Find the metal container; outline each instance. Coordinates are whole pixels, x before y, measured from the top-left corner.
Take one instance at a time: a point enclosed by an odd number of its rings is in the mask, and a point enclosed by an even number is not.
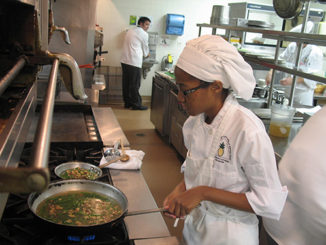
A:
[[[96,174],[96,177],[98,177],[102,176],[102,170],[98,167],[92,164],[86,163],[87,162],[73,161],[70,162],[68,162],[58,165],[54,170],[55,174],[62,179],[61,174],[67,170],[73,169],[78,167],[84,169],[85,169]]]
[[[223,24],[229,24],[229,6],[219,5],[214,5],[212,11],[211,19],[210,20],[210,24],[218,24],[216,25]]]

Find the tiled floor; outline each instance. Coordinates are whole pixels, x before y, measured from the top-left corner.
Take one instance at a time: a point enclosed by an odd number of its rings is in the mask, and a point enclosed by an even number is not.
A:
[[[153,196],[158,206],[162,206],[163,200],[178,183],[182,180],[183,176],[180,172],[180,167],[183,161],[179,154],[175,151],[173,147],[167,143],[167,140],[159,136],[150,120],[150,110],[142,111],[136,111],[123,108],[123,105],[110,105],[114,112],[124,132],[130,143],[131,149],[141,150],[145,152],[145,156],[143,160],[142,171]],[[173,227],[174,220],[167,217],[164,217],[170,232],[172,235],[177,237],[180,242],[182,239],[182,235],[183,221],[180,221],[176,228]],[[266,245],[265,236],[262,232],[260,239],[260,245]]]
[[[164,199],[183,178],[183,176],[180,172],[180,167],[183,161],[174,148],[167,143],[166,140],[159,136],[150,120],[150,110],[142,111],[136,111],[128,109],[124,109],[122,105],[110,105],[114,112],[129,142],[132,149],[141,150],[145,152],[143,163],[141,170],[152,194],[158,206],[161,207]],[[174,220],[164,216],[164,218],[171,234],[181,240],[182,234],[183,223],[181,220],[176,228],[173,227]]]

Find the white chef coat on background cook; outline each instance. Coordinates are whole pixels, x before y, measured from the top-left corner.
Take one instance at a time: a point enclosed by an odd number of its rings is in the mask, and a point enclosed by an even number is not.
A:
[[[128,30],[125,39],[120,62],[129,65],[141,68],[142,67],[143,57],[147,57],[149,53],[148,40],[148,33],[145,31],[140,27],[135,27],[135,28]]]
[[[279,165],[279,173],[282,184],[286,184],[289,191],[289,195],[279,221],[267,219],[263,219],[264,226],[266,230],[279,245],[322,245],[326,244],[326,193],[325,189],[326,183],[326,165],[325,150],[326,128],[325,124],[326,120],[326,105],[312,117],[309,119],[296,136],[285,153]]]
[[[250,205],[257,215],[278,219],[286,199],[287,193],[286,188],[282,189],[277,173],[273,147],[262,123],[251,111],[239,105],[232,93],[227,98],[223,106],[211,124],[206,124],[204,114],[189,117],[183,127],[184,140],[188,151],[187,157],[182,167],[184,169],[186,188],[189,189],[201,185],[213,187],[237,193],[245,193]],[[188,245],[233,244],[249,245],[258,244],[258,220],[255,214],[231,208],[208,201],[202,201],[200,207],[194,209],[186,218],[184,228],[184,238]]]
[[[316,73],[322,71],[323,61],[323,54],[321,49],[314,45],[308,44],[306,47],[302,48],[301,55],[299,62],[299,70],[309,74]],[[304,84],[298,83],[296,85],[294,99],[295,102],[304,105],[313,105],[313,98],[314,90],[316,86],[316,81],[304,78]],[[285,60],[287,67],[292,68],[294,67],[297,54],[298,50],[296,42],[291,42],[285,50],[280,56],[280,58]],[[290,96],[291,86],[287,86],[285,91],[288,97]]]

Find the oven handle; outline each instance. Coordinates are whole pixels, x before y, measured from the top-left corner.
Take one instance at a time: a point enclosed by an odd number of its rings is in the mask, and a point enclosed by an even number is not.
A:
[[[27,57],[25,56],[21,56],[16,63],[11,69],[0,81],[0,97],[6,89],[10,84],[12,80],[16,77],[25,65],[27,62]]]
[[[52,124],[54,105],[57,77],[59,66],[59,59],[54,59],[50,75],[48,86],[39,119],[36,131],[33,145],[31,166],[24,168],[0,168],[0,192],[25,193],[35,192],[40,192],[46,189],[50,181],[48,166],[48,162],[50,143]]]

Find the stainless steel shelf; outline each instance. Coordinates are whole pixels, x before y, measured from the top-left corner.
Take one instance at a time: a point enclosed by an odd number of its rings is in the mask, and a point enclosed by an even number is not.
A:
[[[242,55],[246,61],[252,62],[263,66],[265,67],[269,67],[269,68],[285,72],[291,74],[308,79],[320,82],[326,84],[326,77],[305,73],[301,71],[295,70],[297,69],[292,69],[276,64],[269,62],[267,62],[258,58],[249,57],[245,55]]]
[[[321,35],[301,33],[289,32],[270,30],[262,28],[256,27],[247,27],[227,25],[214,25],[208,24],[202,23],[204,24],[196,24],[200,28],[199,33],[199,37],[201,34],[201,28],[204,27],[213,29],[212,33],[216,35],[216,29],[222,29],[236,31],[248,32],[259,33],[263,34],[263,37],[272,39],[288,41],[294,41],[304,43],[309,43],[324,46],[326,46],[326,35]],[[306,73],[293,69],[288,68],[274,63],[265,61],[258,58],[249,57],[243,54],[244,59],[248,61],[262,66],[281,71],[298,76],[320,82],[326,84],[326,78],[321,76]]]
[[[326,35],[301,33],[271,30],[257,27],[244,27],[240,26],[224,25],[214,25],[208,24],[202,23],[204,24],[197,24],[198,27],[201,28],[203,27],[217,29],[222,29],[234,31],[250,32],[255,33],[262,33],[264,38],[279,40],[288,41],[292,42],[295,41],[295,42],[308,43],[322,46],[326,46]]]

